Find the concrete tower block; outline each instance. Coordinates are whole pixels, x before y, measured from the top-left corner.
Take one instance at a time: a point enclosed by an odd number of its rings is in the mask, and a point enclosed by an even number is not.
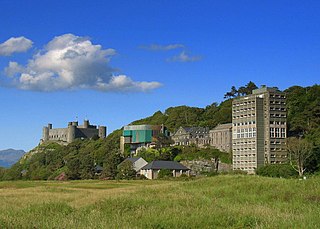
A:
[[[47,127],[43,127],[43,138],[42,136],[43,141],[48,141],[49,139],[49,128]]]
[[[106,134],[107,130],[106,126],[100,126],[98,127],[99,131],[99,138],[106,138]]]
[[[68,126],[67,142],[70,143],[74,141],[76,136],[76,126],[72,125]]]

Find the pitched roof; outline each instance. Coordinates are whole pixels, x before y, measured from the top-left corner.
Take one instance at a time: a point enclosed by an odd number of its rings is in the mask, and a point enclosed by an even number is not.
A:
[[[196,136],[200,134],[209,134],[209,127],[181,127],[173,134],[177,136],[179,135],[181,130],[183,130],[188,134],[193,135],[191,136]]]
[[[132,158],[127,158],[123,161],[129,161],[133,163],[134,163],[142,157],[130,157]]]
[[[223,130],[232,128],[232,123],[228,123],[224,124],[219,124],[212,130]]]
[[[151,162],[145,166],[141,168],[141,170],[152,169],[162,169],[179,170],[190,170],[190,169],[179,163],[174,161],[153,161]]]

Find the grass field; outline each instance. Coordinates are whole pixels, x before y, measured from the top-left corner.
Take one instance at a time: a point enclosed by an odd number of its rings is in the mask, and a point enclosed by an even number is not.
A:
[[[28,181],[0,182],[0,228],[180,228],[320,228],[320,178],[314,178],[306,180],[273,179],[254,176],[230,176],[226,175],[187,181],[74,181],[70,182]]]

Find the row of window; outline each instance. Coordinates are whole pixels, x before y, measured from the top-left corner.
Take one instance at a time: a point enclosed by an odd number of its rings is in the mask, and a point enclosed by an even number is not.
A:
[[[282,107],[270,107],[270,110],[273,111],[286,111],[286,108]]]
[[[65,138],[68,136],[66,135],[49,135],[49,139],[54,139],[61,138]]]
[[[270,148],[271,151],[286,151],[286,148]]]
[[[270,121],[270,125],[286,125],[286,122],[284,121]]]
[[[233,126],[239,126],[248,125],[255,124],[255,121],[246,121],[248,122],[243,122],[233,123]]]
[[[247,108],[235,109],[231,110],[233,111],[233,113],[246,111],[255,110],[255,107],[249,107],[251,108]]]
[[[287,155],[279,155],[271,154],[270,157],[273,158],[277,158],[275,157],[280,158],[287,158]]]
[[[246,128],[234,130],[233,137],[234,139],[245,138],[251,138],[256,136],[256,128],[254,127],[252,128]]]
[[[246,102],[240,101],[242,102],[233,104],[233,107],[241,106],[250,104],[254,104],[256,102],[254,100],[250,100],[248,101],[244,101]]]
[[[254,157],[257,155],[255,154],[245,154],[239,155],[241,154],[237,155],[233,155],[233,157],[237,158],[235,157]]]
[[[285,99],[287,97],[285,95],[279,94],[270,94],[270,97],[275,98],[281,98]]]
[[[277,104],[286,105],[286,102],[285,101],[273,100],[272,100],[271,99],[270,104]]]
[[[239,142],[241,141],[237,142],[233,142],[233,145],[240,145],[251,144],[255,144],[255,143],[254,139],[253,141],[248,140],[250,141],[246,141],[242,142],[243,141]]]
[[[270,114],[270,117],[281,117],[286,118],[286,114],[281,114],[275,113],[277,114]]]
[[[236,166],[232,169],[236,170],[234,169],[245,170],[254,170],[257,168],[255,167],[244,167]]]
[[[257,162],[254,160],[246,160],[248,161],[243,160],[239,161],[240,160],[237,160],[232,163],[234,164],[245,164],[252,163],[250,164],[255,163]]]
[[[251,113],[253,114],[248,114],[233,116],[233,119],[245,118],[250,117],[255,117],[255,113]]]

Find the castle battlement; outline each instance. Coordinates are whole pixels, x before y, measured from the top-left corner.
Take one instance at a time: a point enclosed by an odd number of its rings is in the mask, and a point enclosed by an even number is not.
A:
[[[84,120],[84,121],[83,125],[78,125],[78,121],[69,122],[67,128],[52,128],[52,124],[49,123],[48,126],[43,127],[43,137],[42,135],[41,143],[49,141],[61,142],[70,143],[72,142],[76,139],[83,139],[97,137],[102,138],[106,138],[107,128],[106,126],[100,126],[90,125],[90,124],[89,120]]]

